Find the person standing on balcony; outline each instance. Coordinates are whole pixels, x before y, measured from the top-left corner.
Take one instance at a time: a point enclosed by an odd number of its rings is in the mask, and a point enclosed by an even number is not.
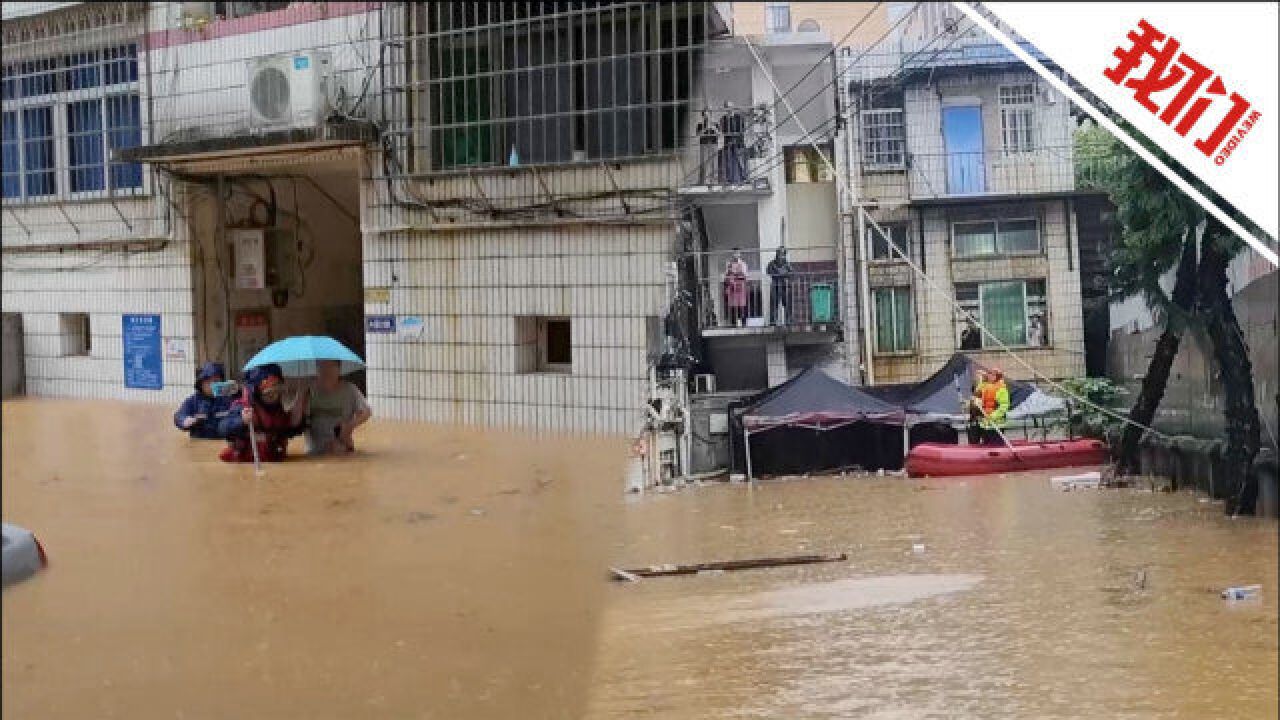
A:
[[[771,292],[769,316],[770,324],[777,325],[785,324],[789,319],[789,281],[793,271],[792,267],[787,259],[785,247],[779,247],[773,259],[768,265],[766,270],[771,282]],[[780,317],[776,311],[779,306],[782,310]]]
[[[708,111],[704,109],[697,127],[697,132],[699,145],[698,168],[699,185],[719,184],[721,180],[718,155],[720,151],[721,135],[716,123],[711,118]]]
[[[732,102],[726,102],[723,115],[720,121],[720,129],[723,139],[721,179],[725,183],[731,185],[742,184],[746,178],[744,135],[745,131],[745,123],[742,113],[735,108]]]
[[[730,325],[741,327],[747,316],[748,293],[747,282],[748,267],[743,259],[740,251],[735,247],[732,256],[726,265],[723,282],[728,317]]]

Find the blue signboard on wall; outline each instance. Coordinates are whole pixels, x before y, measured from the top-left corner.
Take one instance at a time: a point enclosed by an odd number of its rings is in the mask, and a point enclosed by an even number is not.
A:
[[[163,389],[163,362],[160,315],[146,314],[126,314],[122,316],[124,379],[125,387],[132,388],[158,390]]]
[[[396,331],[396,317],[393,315],[368,315],[366,318],[366,332],[372,334],[376,333],[387,334],[394,334]]]

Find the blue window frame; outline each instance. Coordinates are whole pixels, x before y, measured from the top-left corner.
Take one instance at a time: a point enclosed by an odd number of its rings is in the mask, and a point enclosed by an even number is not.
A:
[[[17,112],[3,112],[2,128],[3,142],[3,198],[16,198],[21,197],[21,173],[20,128]]]
[[[101,99],[91,99],[66,104],[68,151],[69,183],[71,192],[84,192],[102,190],[104,186],[104,156]]]
[[[64,76],[66,89],[75,90],[97,87],[101,84],[101,79],[99,63],[99,52],[95,50],[90,50],[63,56],[63,63],[66,68]]]
[[[136,44],[128,44],[128,45],[106,48],[103,52],[104,84],[109,85],[138,82],[138,72],[137,49]]]
[[[107,146],[110,151],[139,146],[141,142],[141,124],[140,99],[137,94],[110,96],[106,98]],[[142,171],[140,163],[123,163],[113,162],[110,166],[110,175],[111,187],[118,189],[142,187]]]
[[[29,197],[39,197],[53,195],[56,191],[56,172],[53,121],[53,108],[48,106],[23,109],[22,114],[22,141],[23,170],[25,194]]]
[[[3,89],[3,197],[7,200],[37,199],[57,195],[141,190],[144,184],[141,164],[110,162],[110,152],[142,144],[141,106],[137,86],[139,75],[137,45],[132,43],[102,48],[82,49],[45,58],[12,62],[3,66],[1,85]]]

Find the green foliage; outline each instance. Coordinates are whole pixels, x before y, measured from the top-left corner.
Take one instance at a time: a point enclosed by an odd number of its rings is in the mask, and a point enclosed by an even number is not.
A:
[[[1068,426],[1076,434],[1099,438],[1105,438],[1119,428],[1121,421],[1095,408],[1075,400],[1074,397],[1081,397],[1096,405],[1116,412],[1124,391],[1107,378],[1088,377],[1065,379],[1060,384],[1073,395],[1065,399],[1068,406]]]

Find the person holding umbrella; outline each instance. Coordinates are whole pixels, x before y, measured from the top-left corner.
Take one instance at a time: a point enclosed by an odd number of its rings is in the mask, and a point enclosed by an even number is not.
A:
[[[303,388],[291,411],[296,424],[305,420],[308,454],[346,454],[355,451],[353,432],[372,417],[372,410],[364,396],[356,386],[342,377],[342,361],[330,359],[316,360],[316,379]]]
[[[297,336],[275,342],[263,349],[246,364],[246,370],[273,366],[291,377],[316,377],[299,395],[287,414],[289,426],[307,431],[307,445],[309,454],[346,453],[354,450],[353,432],[373,415],[367,402],[357,388],[341,378],[364,367],[363,360],[337,340],[322,336]]]

